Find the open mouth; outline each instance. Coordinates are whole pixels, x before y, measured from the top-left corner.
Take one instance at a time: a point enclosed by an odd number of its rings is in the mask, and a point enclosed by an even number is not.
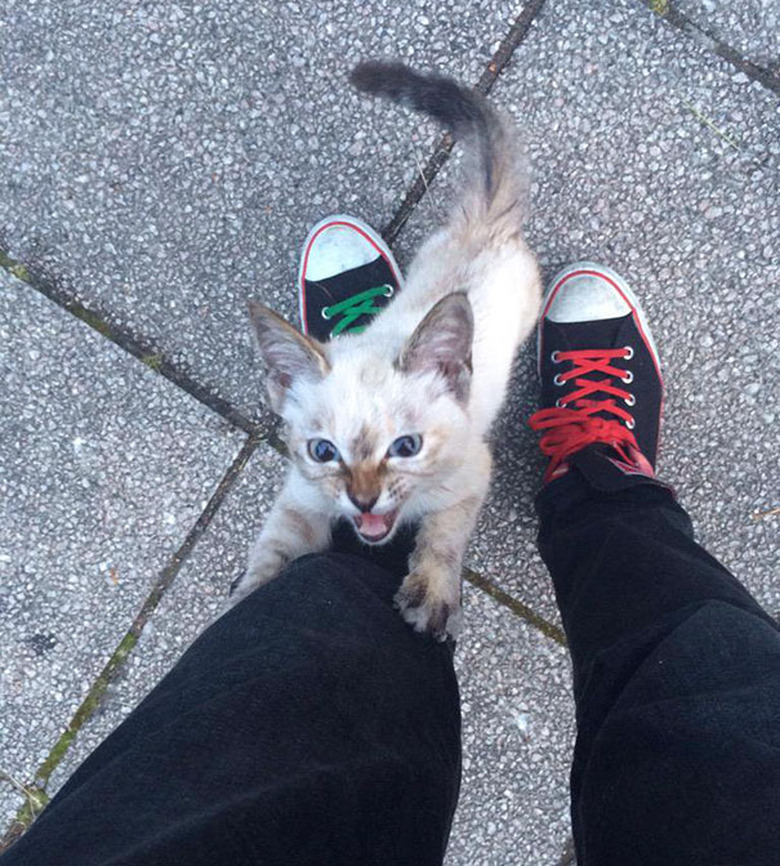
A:
[[[353,517],[354,524],[358,533],[363,540],[369,543],[377,543],[384,539],[392,531],[398,512],[394,510],[385,514],[362,513]]]

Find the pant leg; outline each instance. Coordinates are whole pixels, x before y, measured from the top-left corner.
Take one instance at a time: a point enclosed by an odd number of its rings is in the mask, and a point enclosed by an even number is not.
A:
[[[572,771],[572,815],[579,866],[640,866],[777,864],[780,860],[780,638],[776,623],[726,570],[694,542],[689,519],[666,488],[641,483],[613,493],[599,492],[574,470],[539,495],[540,551],[551,573],[572,656],[578,732]]]
[[[35,823],[2,860],[4,866],[35,864],[78,866],[240,864],[334,864],[441,864],[457,798],[460,775],[460,723],[458,691],[452,664],[452,647],[412,632],[391,605],[400,578],[369,562],[339,552],[299,559],[276,580],[252,594],[203,633],[164,680],[76,772]]]

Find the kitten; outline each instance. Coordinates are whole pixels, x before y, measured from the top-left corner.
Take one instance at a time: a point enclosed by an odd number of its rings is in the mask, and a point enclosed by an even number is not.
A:
[[[520,235],[524,186],[512,131],[478,94],[438,75],[419,75],[398,63],[363,62],[352,72],[351,81],[361,91],[391,99],[436,118],[469,144],[463,198],[450,221],[424,244],[413,261],[404,288],[363,333],[341,335],[324,345],[303,335],[270,310],[250,300],[250,316],[265,365],[271,408],[285,419],[292,466],[285,485],[249,555],[247,570],[234,586],[233,604],[275,576],[291,559],[328,548],[333,522],[347,517],[366,544],[386,544],[401,523],[419,521],[420,527],[409,563],[410,570],[394,600],[404,619],[419,631],[428,631],[441,640],[457,633],[460,620],[460,576],[462,557],[489,485],[492,459],[485,438],[502,404],[517,347],[535,325],[541,295],[538,265]]]

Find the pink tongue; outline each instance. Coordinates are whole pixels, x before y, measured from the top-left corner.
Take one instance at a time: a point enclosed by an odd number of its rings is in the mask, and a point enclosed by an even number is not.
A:
[[[387,530],[387,526],[385,520],[385,516],[371,513],[362,513],[359,517],[359,523],[358,527],[361,533],[368,537],[374,537],[384,534]]]

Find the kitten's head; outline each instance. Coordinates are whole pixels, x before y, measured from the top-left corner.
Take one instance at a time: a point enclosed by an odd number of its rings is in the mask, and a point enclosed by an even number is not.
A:
[[[455,292],[438,301],[398,352],[396,338],[371,337],[371,329],[358,337],[343,336],[325,345],[301,334],[271,310],[250,301],[250,314],[262,357],[267,368],[266,383],[272,408],[287,421],[289,451],[302,476],[310,482],[314,507],[351,520],[359,536],[367,543],[383,543],[391,538],[401,519],[413,519],[452,503],[454,472],[462,465],[469,435],[468,398],[471,374],[472,312],[465,294]]]

